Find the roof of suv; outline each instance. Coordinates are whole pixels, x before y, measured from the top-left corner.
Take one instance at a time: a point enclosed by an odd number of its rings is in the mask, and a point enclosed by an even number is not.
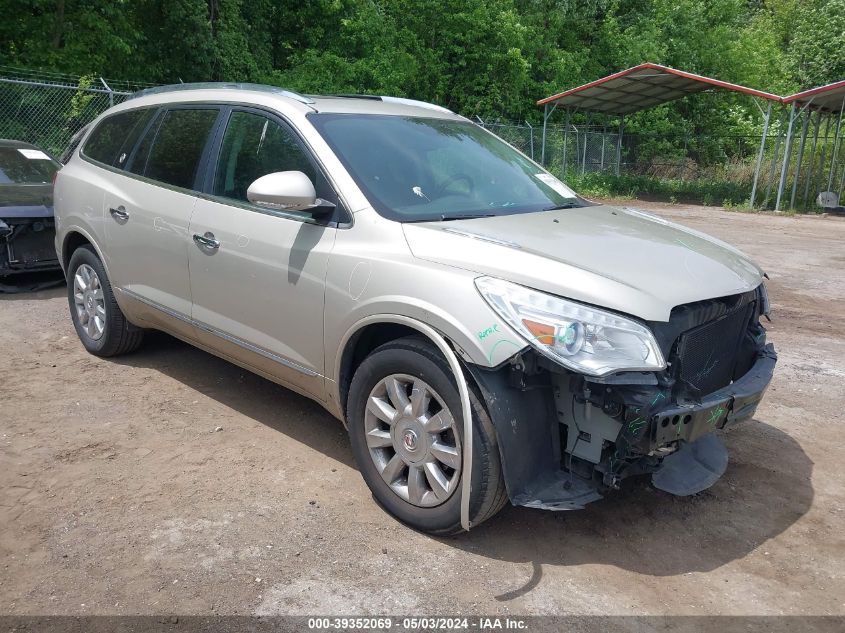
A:
[[[265,98],[269,97],[282,99],[288,103],[293,103],[304,109],[316,112],[340,113],[380,114],[448,118],[460,118],[456,114],[441,106],[411,99],[396,97],[369,95],[304,95],[283,88],[260,84],[215,82],[204,82],[161,86],[134,93],[129,99],[153,97],[150,101],[165,102],[194,101],[202,95],[203,99],[211,98],[225,100],[232,100],[233,94],[238,95],[251,92],[259,94]]]

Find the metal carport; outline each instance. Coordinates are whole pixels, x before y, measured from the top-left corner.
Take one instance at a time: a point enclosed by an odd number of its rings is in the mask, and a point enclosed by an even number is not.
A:
[[[840,176],[838,168],[843,145],[841,137],[843,112],[845,108],[845,80],[800,92],[781,99],[782,103],[788,107],[786,139],[774,209],[780,211],[788,185],[791,180],[789,207],[794,209],[799,189],[803,189],[803,207],[807,207],[811,191],[814,196],[819,195],[819,203],[823,208],[843,211],[842,196],[845,185],[845,160],[841,160],[844,167]],[[800,125],[797,156],[792,156],[793,140]],[[813,131],[809,151],[809,161],[805,160],[807,145],[811,127]],[[760,149],[760,156],[764,153],[766,139],[764,134]],[[819,147],[819,133],[824,121],[821,147]],[[776,144],[774,151],[773,161],[778,160],[778,148]],[[835,123],[833,139],[829,137],[830,128]],[[754,189],[756,190],[759,173],[755,173]],[[752,207],[755,200],[752,194]]]
[[[711,89],[722,89],[744,94],[768,101],[769,107],[765,110],[755,101],[765,118],[764,130],[768,128],[773,103],[781,103],[781,97],[770,93],[653,63],[644,63],[600,79],[537,101],[537,106],[544,106],[541,162],[545,165],[546,133],[549,119],[559,105],[566,109],[566,125],[564,129],[568,129],[572,114],[580,110],[586,113],[617,117],[619,129],[616,145],[616,173],[618,176],[625,115],[654,107],[658,105]]]

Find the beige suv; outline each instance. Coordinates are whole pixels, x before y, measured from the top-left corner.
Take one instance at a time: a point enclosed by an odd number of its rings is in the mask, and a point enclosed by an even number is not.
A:
[[[714,239],[642,212],[589,203],[517,150],[461,116],[434,105],[390,97],[306,96],[262,85],[196,84],[147,90],[100,116],[74,149],[55,182],[56,247],[67,276],[70,313],[82,344],[93,354],[110,357],[137,349],[145,329],[161,329],[317,401],[347,425],[359,469],[382,507],[415,528],[438,534],[456,533],[489,518],[506,503],[557,510],[578,509],[616,488],[629,475],[651,475],[654,486],[681,496],[712,486],[726,468],[727,452],[716,430],[751,416],[770,380],[776,359],[759,319],[769,310],[761,270],[740,252]]]

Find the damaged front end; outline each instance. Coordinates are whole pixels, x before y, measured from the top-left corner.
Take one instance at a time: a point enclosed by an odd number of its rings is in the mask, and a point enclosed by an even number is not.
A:
[[[55,226],[53,217],[8,217],[0,217],[0,277],[47,270],[57,270],[59,266],[54,244]]]
[[[45,153],[31,145],[15,141],[0,141],[0,291],[12,292],[28,286],[28,282],[20,282],[25,274],[60,270],[54,243],[55,235],[55,223],[53,209],[52,180],[60,165]]]
[[[653,486],[679,496],[694,494],[712,486],[727,467],[727,450],[715,432],[752,417],[771,379],[777,358],[759,319],[769,312],[763,284],[751,292],[675,307],[668,322],[648,322],[667,364],[662,371],[622,371],[599,377],[570,371],[529,347],[498,370],[471,369],[487,401],[489,412],[499,435],[504,474],[509,495],[513,504],[555,510],[579,509],[617,487],[628,476],[651,474]]]

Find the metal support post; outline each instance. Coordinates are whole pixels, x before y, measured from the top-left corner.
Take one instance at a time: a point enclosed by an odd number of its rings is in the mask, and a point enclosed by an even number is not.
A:
[[[789,114],[783,161],[774,210],[779,213],[781,199],[784,191],[788,168],[791,149],[793,125],[796,117],[795,116],[796,105],[793,101]]]
[[[834,191],[835,180],[832,176],[838,171],[839,157],[842,152],[842,143],[838,143],[838,148],[833,151],[835,152],[831,158],[831,169],[828,182],[827,191]]]
[[[606,127],[603,127],[601,136],[602,138],[601,152],[600,163],[600,171],[603,171],[604,167],[605,150],[606,140]]]
[[[576,145],[574,153],[575,162],[574,167],[577,170],[580,163],[581,149],[581,142],[579,129],[576,124],[572,124],[572,128],[575,133],[575,141]]]
[[[567,107],[566,114],[566,118],[564,128],[563,148],[562,165],[562,176],[565,176],[567,168],[568,155],[568,134],[571,118],[571,110]]]
[[[582,162],[581,169],[581,173],[583,177],[586,171],[586,160],[588,140],[589,129],[591,117],[588,113],[584,130],[584,141]]]
[[[541,156],[541,165],[545,166],[545,150],[546,146],[547,124],[549,114],[548,113],[548,104],[544,104],[543,123],[542,135]]]
[[[772,186],[773,185],[776,167],[779,155],[782,137],[779,133],[775,142],[774,153],[771,160],[771,166],[769,172],[765,197],[762,206],[766,207],[770,198]],[[780,122],[782,117],[779,114],[778,118],[778,122]]]
[[[805,182],[805,187],[803,197],[803,202],[802,206],[806,209],[808,205],[808,198],[811,181],[813,180],[815,172],[815,165],[816,151],[819,133],[821,125],[821,111],[816,112],[816,120],[814,128],[814,133],[808,171]]]
[[[825,127],[819,165],[819,172],[824,171],[827,149],[827,141],[829,134],[832,117],[828,116],[825,119]],[[815,176],[813,180],[814,189],[813,193],[815,196],[818,192],[818,186],[815,181]]]
[[[841,127],[843,114],[843,110],[845,110],[845,97],[844,95],[841,103],[834,136],[834,146],[831,158],[831,164],[829,172],[828,182],[826,192],[831,190],[833,175],[838,154],[839,144],[839,138]]]
[[[797,190],[800,177],[804,151],[811,112],[807,110],[803,123],[796,164],[790,202],[790,208],[794,210]]]
[[[843,170],[842,175],[839,182],[839,205],[841,206],[845,203],[845,199],[843,199],[843,193],[845,193],[845,161],[843,161]]]
[[[620,117],[618,129],[616,151],[616,160],[615,175],[620,176],[621,154],[622,140],[624,128],[624,115]]]
[[[109,96],[109,100],[110,106],[114,106],[114,95],[112,90],[110,87],[102,77],[100,77],[100,80],[103,85],[108,92]]]
[[[754,207],[760,172],[764,155],[765,144],[772,110],[772,104],[770,101],[765,115],[759,151],[755,168],[750,201],[750,207]]]
[[[526,119],[525,123],[529,129],[529,138],[530,156],[533,161],[534,159],[534,147],[533,128],[530,123]]]

